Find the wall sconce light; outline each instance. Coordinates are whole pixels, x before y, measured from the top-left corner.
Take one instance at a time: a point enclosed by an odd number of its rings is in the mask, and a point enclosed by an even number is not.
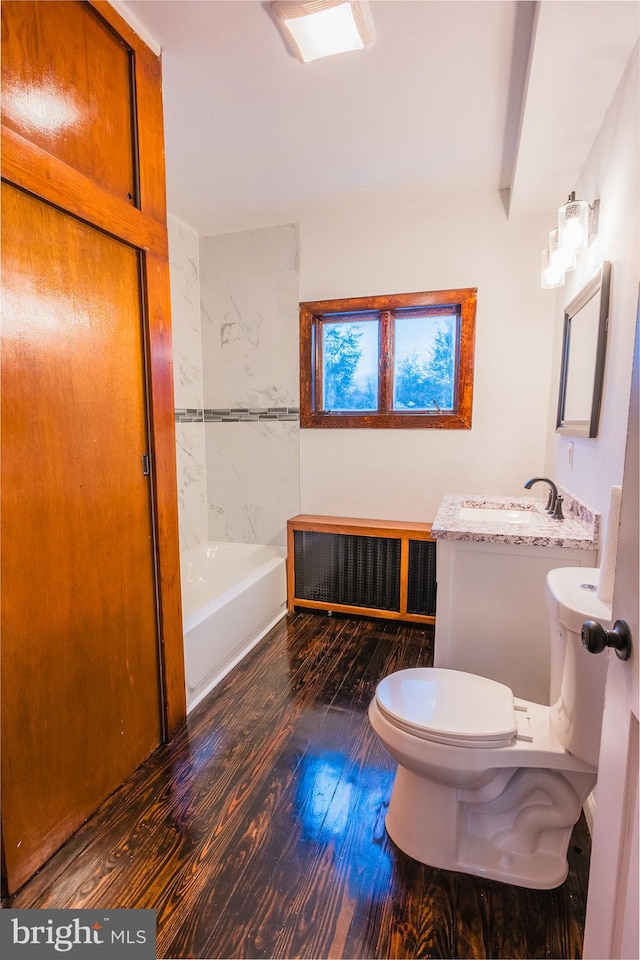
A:
[[[370,11],[366,0],[308,0],[302,3],[295,0],[276,0],[271,5],[273,15],[288,45],[297,58],[304,63],[342,52],[363,49],[373,44],[375,38]]]
[[[569,196],[567,202],[558,209],[558,229],[559,243],[563,249],[575,251],[577,253],[587,249],[589,241],[589,235],[590,207],[587,201],[576,201],[574,191]]]
[[[599,206],[599,199],[592,206],[586,201],[576,201],[575,192],[571,192],[567,201],[558,211],[558,227],[549,233],[549,246],[543,252],[541,282],[543,290],[561,286],[565,283],[565,274],[576,268],[578,254],[587,249],[597,232],[597,217]]]

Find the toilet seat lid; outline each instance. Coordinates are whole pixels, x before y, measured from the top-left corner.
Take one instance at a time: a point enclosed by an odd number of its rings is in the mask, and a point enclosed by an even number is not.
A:
[[[396,726],[420,738],[459,746],[496,747],[508,745],[516,735],[517,727],[512,690],[505,685],[483,677],[449,669],[433,668],[414,668],[396,672],[381,681],[376,690],[376,702],[383,715]]]

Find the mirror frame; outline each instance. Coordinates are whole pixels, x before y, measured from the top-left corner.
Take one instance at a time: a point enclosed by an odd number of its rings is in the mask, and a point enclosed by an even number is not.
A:
[[[603,388],[609,313],[611,262],[605,261],[595,275],[565,308],[562,347],[562,356],[556,424],[556,432],[564,435],[593,438],[597,437]],[[599,297],[598,314],[598,330],[590,418],[583,420],[567,420],[564,415],[569,369],[572,325],[579,313],[594,297]]]

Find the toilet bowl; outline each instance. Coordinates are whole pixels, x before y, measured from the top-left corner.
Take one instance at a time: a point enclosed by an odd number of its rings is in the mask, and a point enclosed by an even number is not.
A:
[[[400,849],[413,858],[431,866],[460,871],[536,889],[548,889],[563,883],[568,871],[566,853],[573,827],[597,777],[597,759],[607,659],[590,656],[581,645],[579,633],[582,619],[598,619],[607,628],[612,612],[588,589],[598,572],[583,568],[561,568],[548,574],[546,599],[550,610],[553,706],[515,699],[509,687],[492,679],[450,669],[416,668],[396,672],[379,683],[368,713],[373,730],[398,765],[386,820],[387,833]]]

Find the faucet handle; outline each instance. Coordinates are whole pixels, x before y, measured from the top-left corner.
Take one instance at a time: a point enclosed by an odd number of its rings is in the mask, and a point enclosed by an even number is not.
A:
[[[554,519],[560,520],[564,519],[562,508],[563,497],[559,494],[556,498],[555,503],[552,514]]]

